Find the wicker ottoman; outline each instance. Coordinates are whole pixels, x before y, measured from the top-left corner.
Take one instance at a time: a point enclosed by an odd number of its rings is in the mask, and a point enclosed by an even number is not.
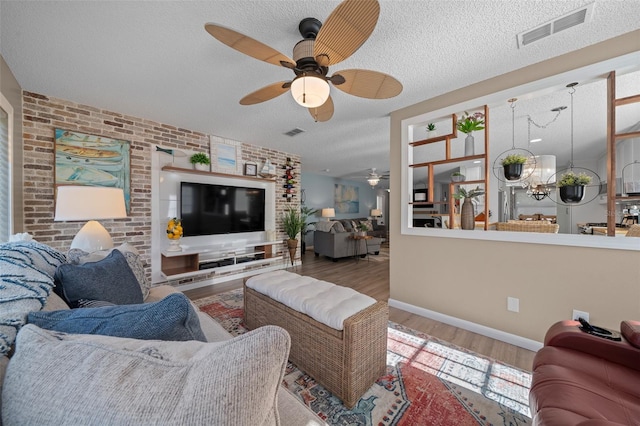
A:
[[[246,286],[245,279],[244,292],[244,323],[250,330],[266,325],[277,325],[287,330],[291,337],[290,360],[305,372],[343,401],[347,407],[352,408],[364,393],[382,376],[386,373],[386,361],[388,306],[386,302],[378,302],[345,319],[342,331],[328,326],[273,299]]]

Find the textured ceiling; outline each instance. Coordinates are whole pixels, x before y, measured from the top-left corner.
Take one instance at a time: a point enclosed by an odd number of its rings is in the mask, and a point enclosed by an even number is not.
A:
[[[425,0],[381,0],[380,19],[370,38],[348,59],[330,68],[331,75],[341,69],[364,68],[391,74],[403,84],[404,91],[394,99],[372,100],[355,97],[332,88],[335,113],[330,121],[316,124],[305,109],[298,106],[288,94],[258,105],[242,106],[237,102],[247,94],[268,84],[291,79],[292,71],[250,58],[216,41],[203,29],[206,22],[218,23],[252,37],[291,57],[294,44],[302,38],[296,29],[300,20],[310,16],[324,21],[339,2],[287,0],[269,1],[0,1],[0,6],[0,52],[24,89],[228,138],[300,154],[303,159],[303,171],[317,173],[330,168],[329,176],[342,176],[366,171],[370,167],[388,171],[389,133],[389,113],[419,101],[620,35],[639,28],[640,4],[639,0],[595,1],[593,20],[518,50],[515,35],[591,3],[583,0],[542,1],[538,0],[485,1]],[[543,113],[560,104],[569,105],[568,93],[564,91],[517,106],[520,118],[538,112],[540,123],[549,117]],[[509,149],[511,142],[510,109],[492,114],[492,129],[498,129],[498,118],[506,119],[504,134]],[[576,139],[593,138],[587,121],[579,128],[585,133]],[[298,126],[306,132],[292,138],[282,134]],[[640,82],[636,76],[627,79],[632,86]],[[583,101],[588,106],[586,96],[592,90],[584,90]],[[562,127],[566,129],[568,114],[564,114]]]

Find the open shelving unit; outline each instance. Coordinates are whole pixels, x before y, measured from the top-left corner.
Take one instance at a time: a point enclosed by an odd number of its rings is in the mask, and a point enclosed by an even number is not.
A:
[[[640,103],[640,94],[635,95],[623,98],[616,98],[616,75],[615,71],[611,71],[607,78],[607,148],[609,159],[609,166],[607,170],[607,212],[616,212],[615,201],[634,200],[640,200],[640,196],[624,196],[616,195],[616,142],[623,139],[640,137],[640,131],[624,133],[616,133],[616,108],[633,103]],[[607,236],[616,236],[615,214],[608,214],[607,225]]]
[[[451,133],[426,139],[415,141],[408,144],[413,149],[426,145],[437,143],[444,143],[444,158],[437,160],[410,164],[409,167],[415,169],[426,169],[427,181],[427,198],[425,201],[415,202],[413,201],[409,203],[411,208],[433,205],[447,204],[450,228],[454,228],[456,224],[455,201],[452,194],[456,192],[456,188],[462,185],[483,185],[485,192],[484,215],[488,219],[489,201],[488,202],[489,193],[488,189],[489,175],[489,109],[486,104],[482,108],[485,117],[484,140],[484,153],[469,156],[453,157],[451,151],[452,143],[464,142],[463,139],[458,140],[457,124],[457,114],[451,114]],[[484,179],[449,183],[449,197],[448,201],[438,201],[434,200],[435,175],[434,170],[435,166],[445,164],[450,164],[466,162],[470,160],[481,160],[484,164]],[[488,230],[488,221],[485,219],[484,230]]]

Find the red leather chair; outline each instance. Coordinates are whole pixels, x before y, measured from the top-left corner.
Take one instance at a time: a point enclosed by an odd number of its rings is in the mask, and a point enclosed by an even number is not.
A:
[[[580,324],[576,321],[563,321],[555,324],[546,333],[544,346],[534,357],[532,385],[529,396],[534,425],[570,425],[593,426],[640,425],[640,321],[622,321],[621,326],[622,341],[613,341],[585,333],[578,328]]]

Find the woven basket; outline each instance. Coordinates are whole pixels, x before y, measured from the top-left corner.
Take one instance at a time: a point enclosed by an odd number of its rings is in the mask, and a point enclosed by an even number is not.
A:
[[[500,222],[496,223],[496,227],[497,231],[507,231],[524,232],[547,233],[558,233],[559,229],[559,224],[552,224],[546,221],[511,221],[509,222]]]
[[[640,237],[640,224],[635,224],[631,226],[626,234],[627,237]]]
[[[301,369],[343,401],[348,408],[352,408],[366,391],[382,376],[386,373],[386,362],[388,307],[387,303],[380,301],[346,319],[342,330],[337,330],[316,321],[310,317],[294,310],[244,285],[244,323],[250,330],[266,325],[277,325],[288,331],[291,337],[291,346],[289,359]]]

